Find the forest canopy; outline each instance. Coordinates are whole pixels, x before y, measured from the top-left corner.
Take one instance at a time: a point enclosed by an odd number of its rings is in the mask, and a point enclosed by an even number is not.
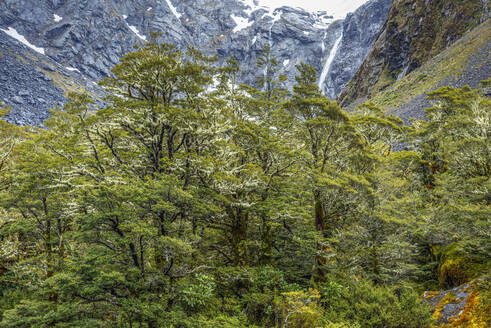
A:
[[[490,241],[491,101],[483,92],[490,82],[484,80],[480,89],[444,87],[428,94],[435,106],[426,109],[427,121],[414,121],[409,125],[370,102],[346,112],[319,91],[315,68],[301,63],[292,93],[283,86],[284,77],[277,75],[278,62],[266,47],[257,63],[260,76],[255,87],[236,84],[240,65],[232,58],[220,69],[214,60],[191,48],[185,53],[168,44],[147,43],[124,57],[102,83],[108,95],[104,106],[98,109],[89,94],[70,94],[64,109],[54,109],[44,129],[13,126],[0,119],[0,327],[397,327],[431,327],[433,310],[419,296],[426,290],[446,289],[474,281],[483,286],[482,300],[489,296]],[[490,305],[483,302],[479,311],[486,313]]]

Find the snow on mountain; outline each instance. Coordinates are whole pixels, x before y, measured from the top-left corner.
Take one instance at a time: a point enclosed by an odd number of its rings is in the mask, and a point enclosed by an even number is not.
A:
[[[8,29],[0,29],[1,30],[10,36],[14,38],[28,47],[39,53],[43,55],[45,54],[45,50],[43,48],[37,47],[29,42],[30,41],[27,41],[25,37],[17,32],[17,30],[11,27],[8,27]]]

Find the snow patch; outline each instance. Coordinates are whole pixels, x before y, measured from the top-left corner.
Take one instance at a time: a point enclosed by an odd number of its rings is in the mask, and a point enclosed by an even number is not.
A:
[[[146,36],[142,35],[135,26],[129,25],[127,23],[128,28],[136,35],[142,40],[146,41]]]
[[[256,34],[252,40],[252,44],[255,44],[257,40],[257,36]]]
[[[178,13],[176,9],[173,5],[170,0],[166,0],[166,2],[174,16],[179,20],[182,15],[179,13]]]
[[[45,50],[43,48],[37,47],[33,45],[25,39],[25,37],[19,34],[14,28],[10,27],[9,26],[8,30],[0,29],[1,30],[10,36],[14,38],[28,47],[37,52],[44,55],[45,54]]]
[[[276,9],[272,9],[274,10],[270,10],[268,14],[270,16],[273,18],[272,24],[273,24],[281,19],[281,17],[282,13],[280,11],[276,11]]]
[[[240,0],[244,5],[248,7],[247,12],[251,13],[266,6],[277,8],[279,7],[286,6],[299,9],[305,11],[310,14],[315,14],[321,16],[327,16],[326,10],[336,19],[343,19],[349,11],[351,13],[369,0],[327,0],[323,1],[319,0],[312,0],[308,1],[302,0]]]
[[[252,26],[253,22],[254,21],[249,21],[249,19],[233,15],[231,15],[231,17],[234,21],[236,23],[236,27],[233,30],[234,33],[249,27]]]
[[[150,11],[154,8],[150,7],[146,10],[149,11]]]
[[[63,18],[62,17],[55,14],[54,15],[54,21],[56,22],[60,22]]]
[[[241,0],[243,4],[249,8],[243,11],[249,16],[254,12],[261,9],[266,11],[267,12],[263,14],[263,16],[267,15],[273,18],[273,23],[277,21],[281,18],[281,13],[278,9],[278,7],[271,7],[263,5],[256,5],[253,0]]]
[[[303,31],[303,33],[307,36],[311,35],[310,34],[310,32],[308,31]]]
[[[146,36],[141,34],[138,29],[134,26],[130,25],[125,21],[126,26],[139,38],[144,41],[148,40],[147,39]],[[122,16],[125,20],[129,17],[126,15],[122,15]]]
[[[71,71],[75,71],[80,73],[80,72],[77,68],[69,67],[65,67],[66,70]]]
[[[242,0],[245,6],[249,7],[249,9],[246,9],[245,12],[249,17],[252,13],[253,12],[262,7],[258,6],[257,7],[254,3],[254,0]]]
[[[287,59],[283,61],[283,66],[288,66],[288,65],[290,61],[291,60]]]

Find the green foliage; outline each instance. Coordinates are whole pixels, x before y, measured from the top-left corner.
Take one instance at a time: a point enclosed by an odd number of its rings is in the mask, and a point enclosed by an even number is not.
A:
[[[479,245],[474,242],[460,242],[458,243],[451,243],[440,250],[438,256],[439,260],[438,277],[440,285],[444,288],[448,288],[461,285],[474,279],[485,273],[486,269],[490,267],[489,259],[486,254],[480,253]]]
[[[192,308],[205,305],[210,299],[213,296],[216,285],[213,281],[212,277],[205,274],[200,274],[195,277],[196,282],[183,286],[180,290],[181,298],[184,303],[188,306]]]
[[[365,281],[360,281],[355,283],[351,283],[343,287],[341,294],[333,293],[327,295],[323,295],[321,301],[325,309],[326,317],[329,321],[343,323],[347,322],[364,327],[399,327],[416,328],[429,327],[431,310],[424,302],[419,299],[417,294],[413,291],[398,287],[377,286],[372,283]]]
[[[412,147],[421,154],[419,182],[425,189],[423,194],[426,205],[422,213],[427,223],[427,227],[422,229],[418,233],[424,243],[433,247],[437,245],[441,249],[438,266],[439,270],[430,274],[438,274],[441,286],[453,286],[467,281],[483,270],[483,266],[489,268],[489,264],[486,260],[490,248],[489,237],[489,186],[490,170],[489,170],[491,143],[489,138],[491,105],[489,98],[482,96],[479,92],[468,87],[460,88],[445,87],[430,93],[430,97],[436,101],[436,106],[427,109],[428,122],[415,122],[409,137]]]
[[[271,49],[265,49],[257,64],[266,71],[259,89],[236,83],[240,65],[232,57],[223,68],[214,67],[215,60],[191,49],[183,53],[171,45],[148,43],[124,57],[103,83],[108,93],[107,104],[99,110],[87,94],[71,94],[63,111],[54,109],[45,129],[18,128],[0,119],[0,327],[142,327],[146,328],[243,327],[428,327],[430,313],[414,292],[440,281],[446,287],[477,277],[486,281],[489,249],[489,99],[471,88],[443,88],[429,95],[440,103],[427,111],[429,120],[404,127],[401,120],[366,102],[349,114],[319,92],[315,68],[301,63],[293,95],[284,90]],[[410,150],[394,152],[403,142]]]
[[[322,314],[317,305],[317,300],[320,299],[320,293],[316,290],[310,289],[307,291],[292,291],[283,293],[285,300],[284,310],[285,312],[282,328],[293,327],[303,328],[315,326],[319,324]]]

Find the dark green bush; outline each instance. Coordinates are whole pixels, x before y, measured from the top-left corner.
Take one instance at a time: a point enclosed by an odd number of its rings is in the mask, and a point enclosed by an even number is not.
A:
[[[418,295],[412,290],[401,288],[396,288],[385,286],[379,286],[367,281],[359,281],[361,282],[344,284],[339,293],[337,287],[335,292],[331,292],[322,296],[321,301],[325,310],[326,319],[334,323],[340,323],[345,322],[352,323],[356,323],[365,328],[418,328],[429,327],[431,320],[431,311],[429,307],[419,299]]]

